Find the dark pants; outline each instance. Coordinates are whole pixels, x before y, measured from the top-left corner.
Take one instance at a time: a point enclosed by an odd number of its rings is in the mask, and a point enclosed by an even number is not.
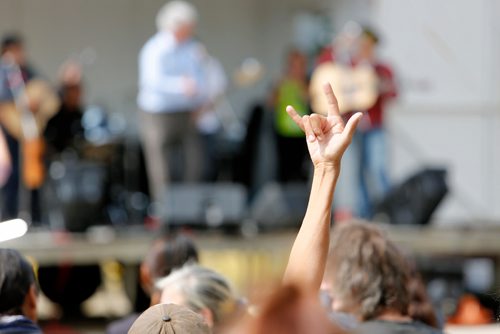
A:
[[[193,120],[191,112],[161,113],[152,113],[140,111],[140,129],[141,139],[145,155],[146,165],[148,176],[150,193],[154,201],[161,201],[167,186],[170,180],[190,182],[194,182],[199,181],[201,168],[200,157],[200,149],[198,133]],[[176,175],[179,170],[181,175]]]
[[[284,183],[296,181],[307,181],[308,177],[308,171],[306,167],[307,145],[305,138],[301,137],[286,137],[277,135],[278,165],[278,181]]]

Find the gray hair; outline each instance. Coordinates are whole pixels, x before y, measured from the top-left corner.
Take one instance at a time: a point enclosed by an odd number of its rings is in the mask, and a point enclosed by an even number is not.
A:
[[[157,15],[156,20],[156,24],[158,31],[165,31],[163,30],[174,31],[180,27],[187,24],[192,24],[196,23],[198,16],[197,10],[193,5],[188,2],[180,0],[175,0],[167,3],[160,9]]]
[[[332,236],[328,269],[332,277],[332,293],[334,299],[339,299],[342,310],[356,314],[363,320],[369,320],[375,318],[386,310],[398,311],[403,315],[408,315],[409,299],[409,294],[407,290],[407,285],[409,278],[408,261],[392,242],[383,234],[381,230],[372,224],[359,222],[350,222],[335,228]]]
[[[237,299],[234,292],[228,281],[220,274],[212,270],[196,264],[189,263],[174,271],[166,277],[157,281],[156,288],[162,291],[166,289],[174,289],[180,293],[185,301],[185,305],[194,311],[198,312],[203,309],[209,309],[212,313],[215,324],[219,323],[229,315],[230,315],[237,309]]]

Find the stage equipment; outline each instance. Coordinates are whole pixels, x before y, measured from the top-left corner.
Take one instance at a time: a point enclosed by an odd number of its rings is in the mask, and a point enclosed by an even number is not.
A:
[[[247,195],[246,189],[242,185],[233,183],[205,183],[201,184],[169,184],[165,196],[165,206],[159,206],[159,213],[164,222],[171,226],[188,225],[195,227],[216,227],[224,225],[239,225],[245,216]]]
[[[429,168],[420,171],[413,175],[391,190],[383,200],[376,206],[375,211],[374,220],[380,221],[384,221],[396,224],[425,225],[429,222],[432,215],[444,198],[448,191],[448,187],[446,181],[446,170],[437,168],[433,169]]]

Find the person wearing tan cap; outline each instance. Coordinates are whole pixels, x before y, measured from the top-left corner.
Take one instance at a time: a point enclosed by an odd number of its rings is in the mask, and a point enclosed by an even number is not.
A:
[[[198,334],[206,334],[210,333],[210,329],[204,320],[202,316],[190,310],[186,307],[173,304],[158,304],[147,309],[133,324],[128,333],[131,334],[177,334],[181,333]]]

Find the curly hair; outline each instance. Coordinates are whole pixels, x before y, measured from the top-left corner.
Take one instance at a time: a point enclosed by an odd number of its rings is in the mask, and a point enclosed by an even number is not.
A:
[[[386,310],[396,311],[403,315],[408,315],[409,301],[410,297],[407,288],[407,283],[410,276],[406,259],[393,243],[386,238],[380,229],[370,224],[359,222],[350,222],[335,228],[332,236],[328,269],[331,274],[333,298],[337,300],[343,310],[354,314],[364,321],[374,319]]]

